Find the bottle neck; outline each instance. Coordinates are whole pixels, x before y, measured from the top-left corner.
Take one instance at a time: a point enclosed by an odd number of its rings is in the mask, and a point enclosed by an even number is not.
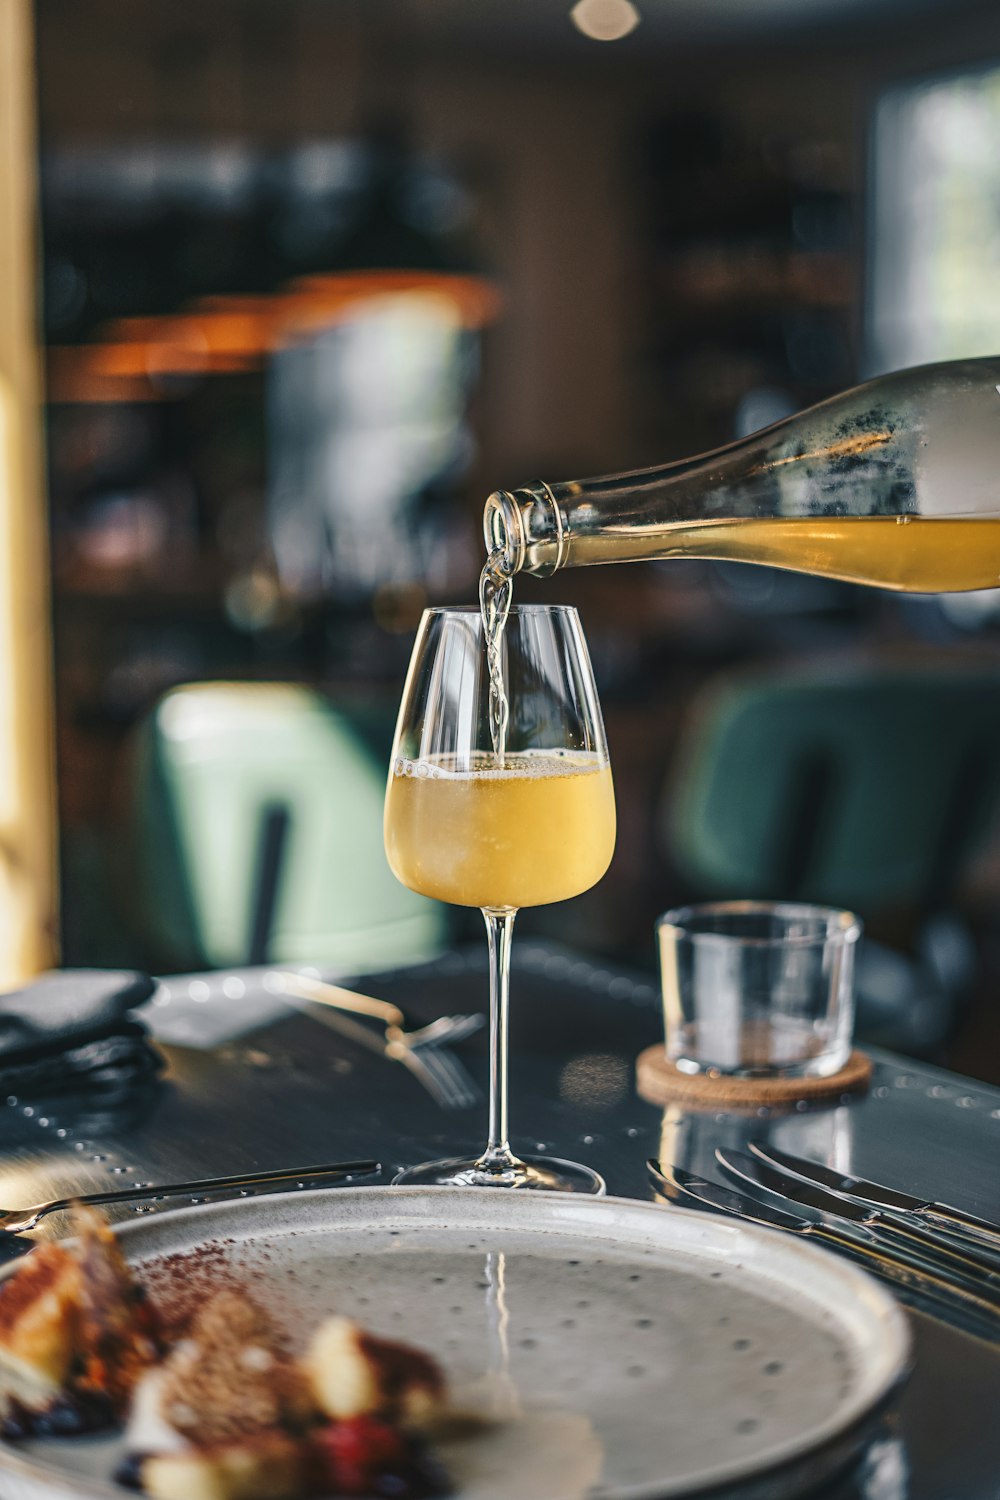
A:
[[[563,567],[606,561],[627,561],[664,555],[665,535],[685,523],[767,511],[763,479],[767,469],[758,434],[716,452],[639,471],[552,484],[542,482],[489,495],[483,516],[486,547],[508,575],[521,571],[544,577]]]

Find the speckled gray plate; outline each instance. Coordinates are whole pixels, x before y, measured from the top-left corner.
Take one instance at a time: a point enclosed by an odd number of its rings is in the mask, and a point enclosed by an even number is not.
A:
[[[443,1455],[465,1500],[660,1500],[725,1487],[776,1498],[826,1477],[859,1447],[869,1420],[902,1379],[909,1355],[906,1325],[892,1298],[853,1266],[773,1233],[722,1219],[623,1200],[449,1188],[361,1188],[247,1199],[157,1215],[123,1229],[122,1242],[155,1291],[177,1285],[176,1262],[163,1259],[202,1246],[187,1278],[197,1293],[232,1278],[270,1306],[301,1342],[320,1318],[335,1310],[350,1314],[380,1333],[424,1345],[445,1365],[456,1400],[502,1418],[488,1434],[449,1445]],[[6,1500],[123,1496],[107,1479],[121,1450],[116,1440],[78,1440],[0,1449],[0,1495]]]

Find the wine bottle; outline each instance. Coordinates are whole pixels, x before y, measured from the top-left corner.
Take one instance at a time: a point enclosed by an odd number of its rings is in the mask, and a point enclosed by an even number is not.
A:
[[[910,592],[958,591],[1000,586],[1000,356],[910,368],[877,378],[713,452],[663,466],[585,480],[537,484],[492,494],[486,502],[484,526],[487,548],[499,568],[508,575],[521,571],[543,576],[563,567],[656,558],[694,557],[751,562]]]

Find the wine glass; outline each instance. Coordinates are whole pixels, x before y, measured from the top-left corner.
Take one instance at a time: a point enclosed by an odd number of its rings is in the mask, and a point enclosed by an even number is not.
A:
[[[615,843],[615,803],[604,730],[588,653],[576,609],[555,604],[511,607],[500,643],[508,710],[496,745],[497,715],[491,717],[490,684],[482,616],[476,607],[425,610],[418,630],[400,708],[386,798],[384,827],[387,858],[396,877],[411,889],[440,900],[481,909],[486,923],[490,970],[490,1137],[482,1155],[426,1163],[400,1173],[396,1182],[604,1192],[603,1180],[587,1167],[555,1158],[515,1156],[508,1141],[507,1109],[509,964],[514,919],[519,908],[564,900],[591,888],[607,870]]]

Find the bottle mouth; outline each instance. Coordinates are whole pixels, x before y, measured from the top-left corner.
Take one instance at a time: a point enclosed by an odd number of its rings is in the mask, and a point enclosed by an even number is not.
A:
[[[523,564],[525,555],[525,543],[519,507],[514,496],[507,491],[497,491],[490,495],[486,502],[483,521],[485,544],[489,558],[499,563],[503,572],[509,576],[520,570]]]
[[[563,565],[566,559],[568,536],[560,509],[552,490],[543,482],[510,492],[499,490],[488,497],[484,512],[484,534],[488,554],[509,578],[522,569],[538,577],[547,576]]]

